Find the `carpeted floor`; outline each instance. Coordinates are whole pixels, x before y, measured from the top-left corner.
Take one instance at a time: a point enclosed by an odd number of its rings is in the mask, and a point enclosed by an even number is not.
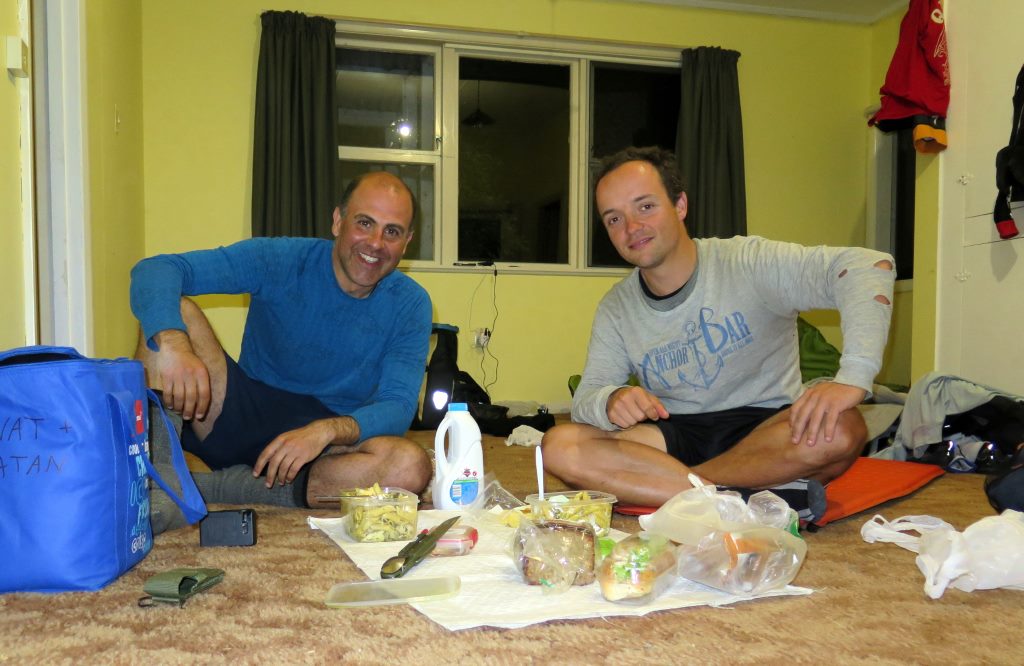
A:
[[[758,600],[724,608],[697,608],[660,612],[643,617],[551,622],[515,630],[483,628],[451,633],[406,606],[331,611],[322,604],[325,593],[335,582],[365,579],[337,546],[307,526],[307,512],[259,506],[259,543],[252,548],[200,548],[195,527],[158,536],[152,552],[139,566],[100,592],[56,595],[0,595],[0,663],[51,664],[201,663],[488,664],[705,664],[822,662],[878,664],[1021,663],[1024,650],[1024,592],[1003,590],[964,592],[953,590],[934,601],[925,596],[913,554],[894,545],[863,543],[858,531],[871,512],[838,521],[806,537],[809,548],[805,565],[794,583],[816,590],[811,596]],[[883,505],[875,511],[890,519],[909,514],[928,514],[945,519],[960,529],[993,512],[982,494],[983,476],[945,475],[909,497]],[[147,576],[177,566],[219,567],[227,571],[224,582],[180,608],[172,607],[140,608],[135,604]],[[519,497],[536,490],[532,449],[505,446],[498,438],[486,437],[485,466]],[[614,526],[629,533],[639,529],[635,518],[616,516]],[[432,443],[432,433],[417,433],[419,441]]]

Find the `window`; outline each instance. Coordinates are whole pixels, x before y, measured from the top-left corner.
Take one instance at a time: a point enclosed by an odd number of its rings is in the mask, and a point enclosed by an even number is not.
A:
[[[600,158],[630,145],[641,146],[657,145],[675,151],[681,91],[678,70],[661,67],[637,66],[596,62],[591,65],[592,97],[592,148],[590,156],[591,169],[588,192],[592,192]],[[607,237],[600,219],[589,205],[590,251],[588,266],[627,266]]]
[[[412,188],[419,205],[405,264],[418,269],[458,270],[466,266],[497,264],[510,271],[540,272],[619,271],[625,264],[614,250],[593,211],[592,182],[600,157],[630,145],[659,145],[673,150],[679,109],[679,54],[677,50],[343,22],[338,23],[337,51],[339,191],[357,175],[370,169],[392,171]]]
[[[567,265],[568,261],[568,204],[570,193],[570,97],[571,67],[568,63],[532,62],[486,58],[463,57],[459,59],[458,241],[457,254],[459,262],[482,261]]]
[[[870,211],[873,221],[868,224],[866,246],[893,254],[896,265],[897,280],[909,280],[913,278],[913,266],[916,165],[916,155],[911,127],[886,133],[871,129],[874,157],[870,165],[873,173],[869,183],[869,200],[872,204]]]

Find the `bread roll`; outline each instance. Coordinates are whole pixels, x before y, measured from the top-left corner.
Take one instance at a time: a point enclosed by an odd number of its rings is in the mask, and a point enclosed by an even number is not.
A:
[[[610,601],[633,599],[644,601],[652,599],[662,592],[673,580],[676,563],[675,548],[667,539],[659,535],[643,533],[625,538],[616,544],[611,553],[602,561],[598,576],[603,596]]]

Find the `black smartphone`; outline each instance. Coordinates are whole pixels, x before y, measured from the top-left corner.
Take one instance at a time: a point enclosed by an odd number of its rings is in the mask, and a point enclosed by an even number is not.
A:
[[[251,546],[255,544],[257,539],[256,520],[256,513],[251,509],[212,511],[200,522],[200,546]]]

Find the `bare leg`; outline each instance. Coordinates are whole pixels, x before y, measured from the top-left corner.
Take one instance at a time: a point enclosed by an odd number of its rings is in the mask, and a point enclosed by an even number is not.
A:
[[[421,446],[405,438],[381,436],[366,440],[355,451],[344,453],[323,455],[311,464],[307,489],[307,503],[312,507],[334,507],[336,502],[317,502],[317,496],[336,496],[341,489],[370,486],[376,482],[383,486],[399,487],[418,494],[425,488],[431,477],[431,466],[429,458]]]
[[[604,431],[590,425],[578,424],[564,424],[548,430],[542,442],[545,468],[573,487],[610,492],[625,504],[660,505],[669,498],[690,487],[687,477],[691,469],[665,452],[665,441],[659,429],[653,425],[643,424],[621,431]]]
[[[690,487],[687,476],[691,472],[714,484],[756,488],[761,488],[788,482],[798,478],[812,478],[825,483],[845,471],[860,453],[866,438],[866,428],[858,410],[849,410],[842,415],[833,443],[825,442],[823,432],[819,435],[818,444],[812,447],[792,444],[787,410],[768,419],[726,453],[691,469],[666,453],[664,439],[655,425],[643,424],[619,432],[606,432],[588,425],[570,424],[558,426],[548,431],[543,440],[545,467],[572,487],[612,492],[623,503],[659,506],[677,493]]]
[[[201,359],[206,366],[210,376],[211,387],[211,399],[210,406],[204,419],[191,421],[191,427],[201,442],[212,431],[214,423],[222,411],[226,390],[226,362],[223,355],[224,351],[209,322],[199,307],[189,298],[181,298],[181,312],[194,353]],[[154,390],[162,390],[158,368],[160,357],[159,351],[155,352],[148,347],[140,332],[135,358],[143,363],[147,385]]]
[[[728,451],[694,468],[703,477],[713,480],[716,484],[753,488],[761,488],[788,482],[798,478],[808,478],[827,483],[844,472],[862,451],[867,437],[867,429],[859,410],[851,409],[841,415],[833,442],[825,442],[823,431],[819,432],[816,445],[792,444],[792,435],[788,420],[790,410],[785,410],[766,420]]]

